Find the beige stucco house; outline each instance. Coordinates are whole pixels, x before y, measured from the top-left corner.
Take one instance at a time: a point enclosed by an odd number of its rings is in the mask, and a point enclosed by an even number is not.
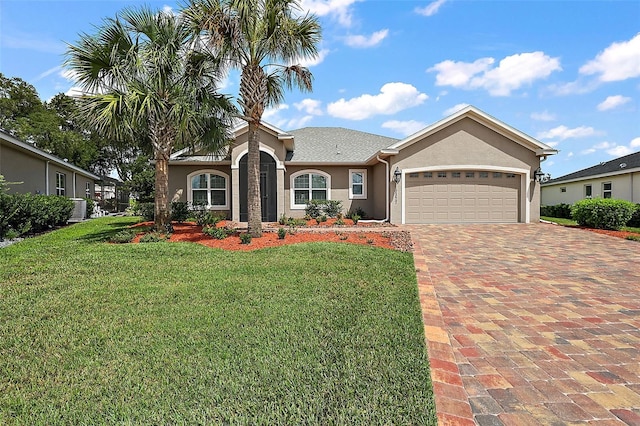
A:
[[[542,160],[557,151],[477,109],[470,106],[402,140],[341,128],[307,128],[286,132],[268,124],[261,128],[261,194],[264,221],[276,221],[282,215],[302,218],[307,199],[341,200],[345,211],[361,208],[370,218],[395,223],[526,223],[539,221],[540,185],[534,178]],[[244,124],[234,130],[235,139],[225,156],[215,156],[200,152],[179,151],[170,156],[169,188],[174,200],[201,202],[237,221],[246,221],[246,162],[248,126]]]
[[[640,203],[640,151],[592,166],[549,181],[542,184],[541,193],[542,205],[572,204],[586,198],[611,198],[627,200],[636,203]]]
[[[18,139],[0,129],[0,175],[3,175],[6,181],[20,183],[9,186],[9,193],[28,193],[50,195],[61,195],[71,198],[93,198],[95,183],[100,177],[48,153],[30,144]]]

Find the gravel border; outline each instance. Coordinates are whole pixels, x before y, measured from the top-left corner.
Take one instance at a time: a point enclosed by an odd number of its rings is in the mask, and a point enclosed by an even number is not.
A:
[[[25,239],[23,238],[17,238],[9,240],[7,239],[0,241],[0,249],[6,247],[7,247],[13,244],[21,241]]]

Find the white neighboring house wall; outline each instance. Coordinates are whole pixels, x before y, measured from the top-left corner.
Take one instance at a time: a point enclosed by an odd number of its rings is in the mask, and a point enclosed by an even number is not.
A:
[[[587,187],[591,186],[591,198],[606,198],[610,183],[611,198],[627,200],[636,203],[640,203],[640,167],[622,172],[599,175],[564,181],[560,182],[543,184],[541,191],[541,205],[546,206],[561,204],[572,204],[578,201],[589,197],[587,191]]]

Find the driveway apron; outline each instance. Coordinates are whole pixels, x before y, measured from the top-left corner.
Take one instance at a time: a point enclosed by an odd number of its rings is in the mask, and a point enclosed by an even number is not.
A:
[[[515,225],[407,225],[414,242],[414,256],[439,424],[472,425],[554,425],[577,424],[612,425],[640,425],[640,243],[577,229],[544,224],[519,224]]]

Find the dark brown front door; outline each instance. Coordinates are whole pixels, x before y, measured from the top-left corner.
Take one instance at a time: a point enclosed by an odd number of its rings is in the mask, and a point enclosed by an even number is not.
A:
[[[277,221],[277,191],[276,168],[275,160],[268,154],[260,152],[260,186],[262,217],[262,221],[269,222],[273,222]],[[245,222],[248,220],[247,197],[247,190],[248,186],[247,179],[247,154],[240,160],[239,167],[240,215],[240,221]]]

